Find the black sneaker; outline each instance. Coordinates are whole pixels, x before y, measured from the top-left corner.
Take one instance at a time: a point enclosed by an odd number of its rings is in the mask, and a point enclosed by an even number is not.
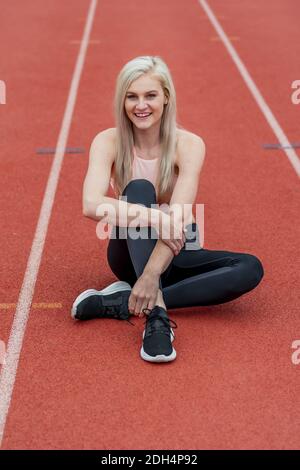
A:
[[[98,318],[112,318],[120,320],[127,320],[130,324],[129,318],[131,314],[128,309],[128,300],[131,293],[131,287],[127,282],[121,281],[117,281],[102,290],[98,291],[94,289],[89,289],[81,293],[75,300],[72,307],[71,314],[72,317],[77,320],[88,320]]]
[[[145,330],[143,334],[143,344],[140,353],[142,359],[151,362],[166,362],[173,361],[176,357],[176,352],[172,345],[172,342],[174,338],[174,334],[171,325],[175,328],[177,328],[177,324],[168,318],[167,312],[163,307],[155,306],[152,310],[148,309],[143,309],[143,313],[147,315]]]

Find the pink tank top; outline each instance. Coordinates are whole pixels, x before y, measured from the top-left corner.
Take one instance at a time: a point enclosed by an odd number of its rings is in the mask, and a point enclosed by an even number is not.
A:
[[[136,148],[133,146],[133,155],[134,155],[132,167],[132,180],[137,179],[146,179],[152,182],[155,187],[156,178],[159,167],[159,158],[147,160],[137,156]],[[110,178],[110,184],[114,190],[113,178]],[[175,175],[175,182],[177,178],[177,175]]]

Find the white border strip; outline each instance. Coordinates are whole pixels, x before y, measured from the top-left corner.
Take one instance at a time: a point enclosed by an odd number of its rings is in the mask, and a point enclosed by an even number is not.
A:
[[[6,420],[9,409],[15,381],[19,359],[26,327],[35,287],[52,209],[67,142],[82,71],[98,0],[91,0],[89,8],[82,40],[75,67],[62,123],[56,147],[56,151],[48,179],[33,241],[18,301],[5,356],[6,364],[2,366],[0,378],[0,446],[3,438]]]
[[[225,46],[227,50],[238,69],[241,75],[253,96],[282,147],[286,146],[291,147],[291,145],[287,137],[257,87],[235,49],[232,45],[217,19],[205,0],[198,0]],[[284,148],[284,151],[294,169],[300,178],[300,161],[294,149]]]

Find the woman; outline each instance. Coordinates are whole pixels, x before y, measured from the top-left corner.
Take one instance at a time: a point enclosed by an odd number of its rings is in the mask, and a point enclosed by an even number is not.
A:
[[[107,317],[127,320],[131,315],[146,316],[145,327],[140,355],[144,360],[152,362],[168,362],[176,359],[176,352],[173,346],[175,322],[168,317],[167,309],[221,304],[230,301],[255,288],[262,279],[264,272],[260,260],[252,254],[203,249],[199,244],[199,229],[191,210],[186,214],[178,209],[184,206],[190,209],[196,198],[200,174],[205,154],[205,145],[201,137],[182,128],[176,123],[176,95],[170,71],[164,61],[159,56],[142,56],[129,61],[121,70],[117,79],[115,98],[115,109],[116,127],[100,132],[92,142],[88,169],[83,188],[83,215],[113,227],[107,250],[107,257],[110,268],[119,280],[101,291],[90,289],[77,296],[72,308],[72,317],[78,320]],[[109,188],[110,183],[118,199],[105,196]]]

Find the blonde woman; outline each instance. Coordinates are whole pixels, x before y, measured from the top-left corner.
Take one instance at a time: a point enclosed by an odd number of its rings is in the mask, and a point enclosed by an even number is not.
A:
[[[182,128],[176,122],[176,95],[171,75],[166,63],[158,56],[143,56],[135,58],[124,65],[117,78],[114,106],[116,127],[104,130],[95,137],[91,145],[89,163],[83,189],[83,214],[97,221],[101,221],[113,227],[107,249],[107,257],[110,268],[119,280],[101,290],[89,289],[81,293],[74,302],[72,309],[73,318],[79,320],[104,317],[129,320],[131,314],[146,318],[140,353],[142,359],[152,362],[168,362],[176,359],[176,352],[173,346],[175,322],[168,317],[168,309],[215,305],[230,301],[255,288],[260,282],[264,274],[262,263],[253,254],[203,249],[199,243],[199,228],[192,211],[180,211],[184,206],[191,209],[197,195],[199,179],[205,156],[205,145],[201,137]],[[114,190],[116,198],[106,197],[110,183]]]

